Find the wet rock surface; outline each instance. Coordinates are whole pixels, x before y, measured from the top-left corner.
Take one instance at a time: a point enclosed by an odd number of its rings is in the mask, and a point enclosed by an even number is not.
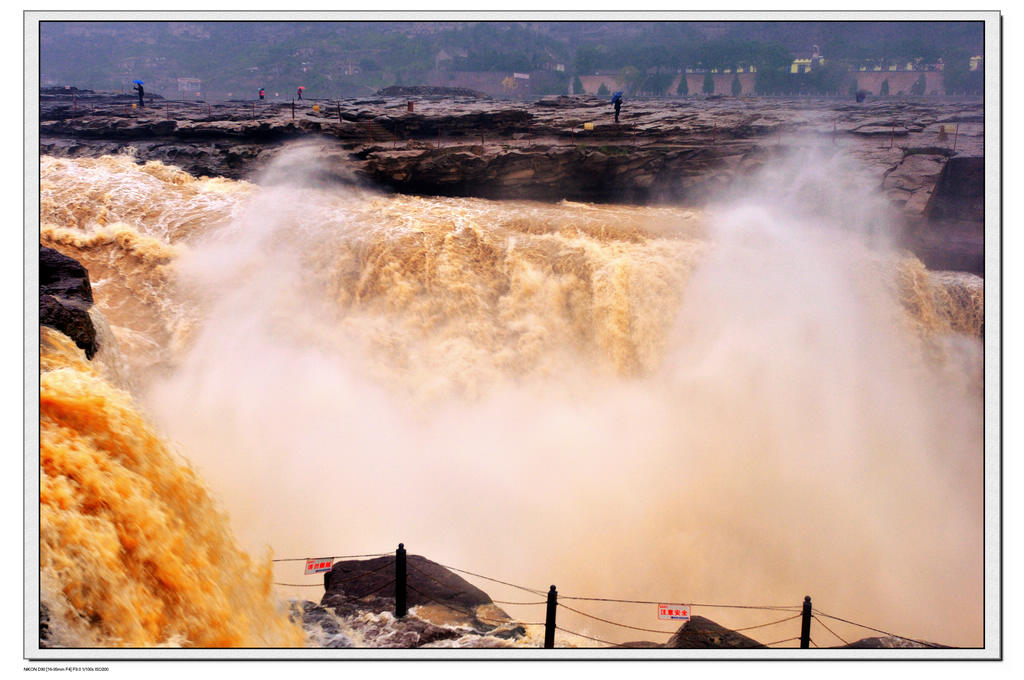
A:
[[[753,639],[731,630],[723,627],[715,622],[700,616],[694,616],[688,621],[670,638],[665,647],[675,649],[698,649],[707,648],[742,649],[765,648],[764,645]]]
[[[379,90],[375,94],[380,97],[407,97],[412,96],[421,97],[425,96],[438,97],[471,97],[489,99],[489,96],[467,88],[455,87],[425,86],[399,86],[395,85]]]
[[[307,602],[301,612],[304,628],[314,636],[330,641],[336,640],[341,629],[325,624],[325,617],[334,619],[359,632],[363,645],[378,647],[410,647],[435,646],[459,639],[461,646],[505,646],[526,635],[525,629],[494,604],[486,593],[442,566],[419,555],[407,555],[407,615],[395,618],[395,558],[391,556],[337,562],[325,577],[326,591],[318,606]]]
[[[93,303],[93,298],[87,270],[81,263],[51,248],[40,245],[39,274],[39,303],[40,325],[54,328],[74,340],[77,346],[85,351],[87,358],[92,359],[98,349],[96,329],[88,312]]]
[[[923,642],[890,636],[881,636],[865,638],[843,646],[842,649],[907,649],[948,648],[948,646],[927,642]]]

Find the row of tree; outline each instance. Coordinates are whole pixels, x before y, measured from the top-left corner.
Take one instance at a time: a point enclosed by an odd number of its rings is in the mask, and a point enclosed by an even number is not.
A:
[[[72,84],[97,89],[113,89],[135,77],[166,82],[185,76],[202,79],[204,95],[227,96],[262,86],[289,89],[298,84],[328,94],[370,91],[399,79],[414,85],[414,75],[434,70],[551,73],[550,82],[530,89],[538,93],[568,90],[570,74],[622,73],[636,92],[665,93],[675,74],[688,67],[722,70],[754,65],[758,72],[757,91],[767,93],[843,89],[843,68],[800,74],[788,74],[794,55],[818,45],[828,64],[858,64],[858,60],[944,62],[948,91],[980,91],[977,74],[968,70],[969,57],[982,49],[984,34],[979,22],[531,22],[509,21],[463,22],[51,22],[40,25],[40,73],[47,82]]]

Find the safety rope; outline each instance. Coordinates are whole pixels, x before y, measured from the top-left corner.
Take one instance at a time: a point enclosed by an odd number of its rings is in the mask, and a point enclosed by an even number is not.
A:
[[[545,595],[546,591],[526,587],[485,576],[472,572],[441,564],[440,566],[455,572],[466,574],[504,585],[516,588],[539,595]]]
[[[624,645],[596,638],[566,629],[556,625],[555,628],[560,631],[598,642],[615,647],[624,647]]]
[[[387,587],[395,585],[395,580],[393,579],[388,582],[386,582],[374,589],[368,592],[355,596],[348,596],[343,599],[347,602],[356,601],[377,593]]]
[[[688,606],[693,607],[751,609],[774,611],[799,611],[802,606],[798,605],[762,606],[700,603],[693,602]],[[559,595],[558,600],[568,600],[610,602],[632,604],[663,604],[666,600],[657,601],[629,600],[624,599],[566,596]]]
[[[800,636],[793,637],[768,643],[765,643],[765,646],[769,646],[779,644],[796,640],[800,639]]]
[[[610,620],[604,619],[570,607],[559,602],[558,606],[562,607],[568,610],[589,618],[613,625],[634,630],[671,635],[675,633],[675,631],[667,631],[637,627],[615,622]]]
[[[817,613],[828,618],[840,621],[876,632],[881,633],[884,635],[902,639],[917,643],[930,648],[937,648],[940,646],[911,638],[891,633],[869,626],[851,621],[827,614],[819,610],[813,610]]]
[[[800,617],[802,614],[796,614],[796,615],[771,622],[767,623],[740,628],[730,629],[736,632],[738,632],[776,625],[776,624],[792,620]]]
[[[297,561],[301,562],[313,559],[325,559],[336,560],[349,559],[364,558],[379,557],[389,555],[393,555],[393,553],[380,553],[376,554],[350,555],[331,556],[320,558],[310,558],[306,557],[302,558],[283,558],[270,560],[273,562],[293,562]]]
[[[330,581],[331,586],[338,584],[342,584],[357,580],[378,572],[382,571],[387,568],[394,566],[394,559],[390,562],[386,562],[379,567],[372,570],[358,573],[344,579],[336,579],[332,578]]]
[[[558,595],[558,605],[577,614],[611,625],[639,631],[671,635],[675,632],[638,627],[602,618],[570,607],[564,601],[606,602],[624,604],[659,605],[664,601]],[[733,629],[737,632],[767,627],[801,617],[801,605],[744,605],[694,602],[689,605],[692,609],[697,607],[788,612],[794,615],[771,622]],[[829,614],[816,609],[814,613],[824,617],[931,648],[937,648],[941,646],[890,632]],[[528,592],[537,595],[546,595],[547,591],[524,586],[448,565],[438,564],[445,569]],[[503,624],[508,622],[485,618],[430,598],[407,584],[408,588],[424,596],[431,602],[468,616],[473,616],[479,620]],[[341,580],[331,581],[331,585],[346,583],[360,579],[394,565],[394,559],[371,571],[362,572]],[[338,560],[383,557],[394,553],[376,553],[370,554],[333,556],[325,559]],[[514,601],[490,600],[495,604],[522,606],[533,606],[545,604],[547,600],[535,601]],[[407,567],[443,587],[447,586],[411,563],[407,563]],[[567,630],[556,626],[558,630],[605,644],[620,646],[614,643]],[[827,631],[845,644],[851,644],[827,625],[817,616],[812,615]],[[323,584],[305,584],[274,582],[274,585],[289,587],[323,587]],[[287,562],[304,561],[316,558],[279,558],[271,562]],[[393,580],[359,597],[370,595],[394,583]],[[799,638],[795,637],[768,643],[767,645],[781,644]],[[546,625],[543,623],[525,623],[524,625]]]
[[[408,568],[430,580],[442,587],[449,587],[431,575],[421,570],[411,563],[407,563]],[[532,602],[514,602],[494,600],[492,598],[491,602],[497,604],[524,605],[533,605],[546,604],[546,601]]]
[[[541,623],[526,623],[513,620],[502,620],[485,617],[475,613],[455,607],[449,604],[441,602],[420,591],[407,583],[407,586],[410,590],[427,599],[428,603],[432,603],[472,618],[488,623],[493,623],[499,625],[512,625],[535,626],[541,626],[545,624]]]
[[[814,618],[820,624],[829,632],[834,636],[840,640],[845,645],[851,644],[836,633],[815,615],[812,614],[812,618]]]

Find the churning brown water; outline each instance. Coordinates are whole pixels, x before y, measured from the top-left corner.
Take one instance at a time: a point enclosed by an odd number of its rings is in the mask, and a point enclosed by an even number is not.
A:
[[[316,174],[269,173],[262,184],[196,178],[158,163],[136,164],[128,157],[71,160],[42,158],[41,240],[86,264],[109,336],[93,367],[47,335],[43,402],[43,596],[77,624],[70,644],[273,644],[294,639],[269,588],[269,562],[245,561],[249,580],[239,581],[233,534],[248,553],[295,557],[389,551],[399,542],[434,560],[544,590],[553,582],[564,595],[685,602],[796,605],[809,593],[820,610],[900,634],[955,645],[982,645],[982,284],[976,276],[929,272],[916,259],[876,243],[882,213],[798,209],[760,194],[696,209],[389,196],[317,185]],[[104,472],[126,457],[138,465],[94,485],[51,463],[80,450],[84,439],[115,443],[89,448],[88,466]],[[593,604],[583,611],[635,626],[660,629],[653,606]],[[607,640],[666,639],[560,613],[561,626]],[[766,622],[765,613],[695,608],[695,612],[732,627]],[[246,611],[246,625],[228,631],[193,624],[221,608]],[[156,511],[174,526],[127,536],[117,528]],[[51,392],[75,402],[75,419],[53,418]],[[792,622],[754,636],[766,642],[799,634]],[[177,584],[172,600],[154,608],[149,598],[167,581]],[[183,541],[197,550],[185,565],[164,558]],[[506,607],[524,622],[543,620],[543,607]],[[479,583],[497,599],[523,600],[523,594]],[[295,582],[302,574],[283,563],[272,580]],[[107,547],[89,561],[74,559],[97,541]],[[205,483],[231,519],[207,505]],[[936,614],[953,596],[958,615]],[[129,566],[139,550],[151,567]],[[865,632],[835,625],[848,640]],[[113,587],[127,595],[104,607]],[[276,594],[319,599],[299,589]],[[93,522],[98,507],[111,523]],[[815,643],[836,643],[816,630]]]

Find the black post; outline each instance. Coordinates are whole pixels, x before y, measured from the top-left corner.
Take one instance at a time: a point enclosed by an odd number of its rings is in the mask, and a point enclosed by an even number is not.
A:
[[[800,648],[804,649],[809,648],[811,616],[812,615],[811,596],[805,596],[802,611],[802,617],[800,641]]]
[[[405,616],[407,612],[407,606],[406,579],[407,575],[406,560],[406,551],[404,548],[404,544],[400,543],[396,552],[395,591],[395,614],[396,618],[401,618]]]
[[[549,649],[554,648],[554,641],[557,601],[557,591],[555,585],[551,585],[548,593],[545,626],[545,631],[544,648]]]

